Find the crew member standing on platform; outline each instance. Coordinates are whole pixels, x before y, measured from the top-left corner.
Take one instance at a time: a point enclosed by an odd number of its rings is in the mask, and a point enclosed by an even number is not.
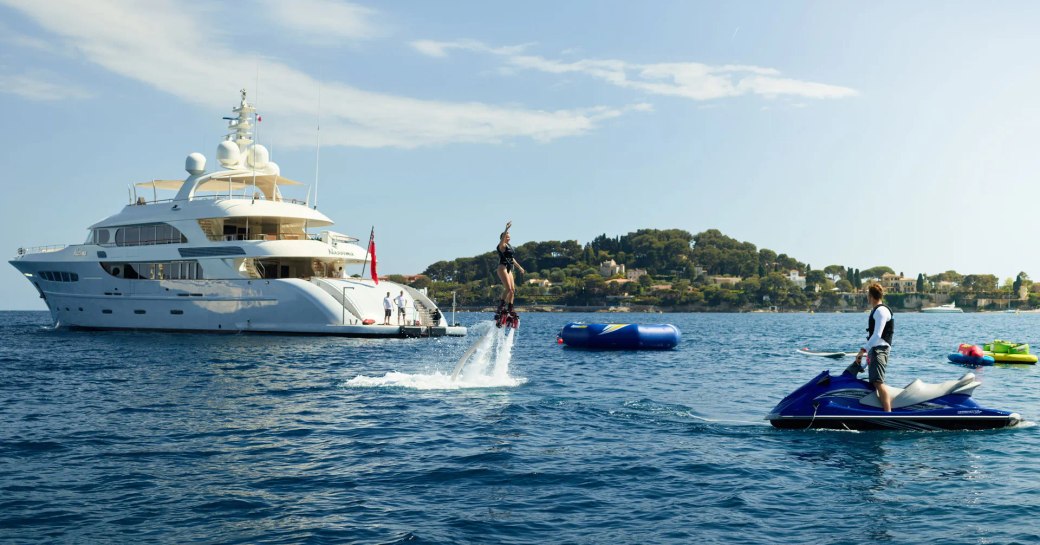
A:
[[[387,292],[383,300],[384,312],[384,320],[383,325],[390,325],[390,319],[392,312],[392,303],[390,295],[390,292]]]
[[[394,300],[398,308],[398,325],[402,325],[402,321],[407,326],[406,317],[406,311],[407,299],[402,289],[399,295]]]

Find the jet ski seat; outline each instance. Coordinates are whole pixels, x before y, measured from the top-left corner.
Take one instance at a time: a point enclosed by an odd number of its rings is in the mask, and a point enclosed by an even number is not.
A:
[[[960,379],[936,384],[924,382],[917,378],[904,389],[889,387],[892,397],[892,408],[894,409],[911,406],[950,394],[961,394],[970,396],[974,389],[982,384],[976,380],[975,374],[968,372]],[[883,407],[876,392],[871,392],[859,400],[861,404],[879,408]]]

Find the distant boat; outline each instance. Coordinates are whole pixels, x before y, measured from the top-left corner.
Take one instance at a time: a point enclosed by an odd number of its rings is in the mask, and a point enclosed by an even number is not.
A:
[[[936,307],[922,308],[921,311],[923,313],[963,313],[963,310],[955,306],[955,303],[950,303],[942,305]]]

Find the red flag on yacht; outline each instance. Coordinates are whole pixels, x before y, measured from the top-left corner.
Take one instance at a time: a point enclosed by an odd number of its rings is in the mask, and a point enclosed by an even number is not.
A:
[[[371,276],[375,284],[378,285],[378,277],[376,268],[377,264],[376,255],[376,249],[374,239],[374,225],[370,233],[370,238],[368,248],[368,252],[371,256]]]

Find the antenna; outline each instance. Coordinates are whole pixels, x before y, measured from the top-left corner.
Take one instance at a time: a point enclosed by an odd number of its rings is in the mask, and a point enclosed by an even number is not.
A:
[[[320,119],[321,95],[320,80],[318,83],[318,98],[316,124],[316,158],[315,173],[314,196],[314,209],[317,209],[317,202],[320,158]]]
[[[254,101],[254,107],[259,104],[260,91],[259,82],[259,59],[257,59],[256,70],[256,89]],[[260,143],[260,128],[259,123],[257,120],[257,114],[255,110],[254,111],[255,143]]]

